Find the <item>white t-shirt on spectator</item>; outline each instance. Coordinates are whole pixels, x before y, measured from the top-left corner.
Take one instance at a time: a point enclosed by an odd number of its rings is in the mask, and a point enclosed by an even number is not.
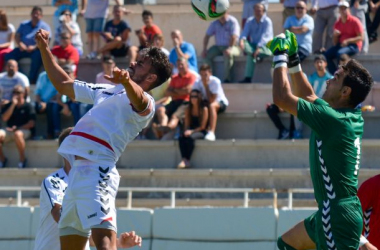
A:
[[[20,72],[16,72],[14,76],[13,77],[9,77],[7,72],[2,72],[4,73],[0,73],[0,87],[1,95],[2,99],[5,99],[10,101],[12,98],[13,93],[12,93],[14,88],[16,85],[20,85],[24,87],[25,88],[30,86],[29,80],[28,77]]]
[[[224,92],[222,86],[220,79],[214,76],[210,76],[209,83],[209,87],[210,91],[212,94],[216,94],[216,100],[217,102],[221,102],[222,101],[227,107],[229,103],[227,98],[226,97]],[[194,83],[193,88],[198,90],[201,91],[202,94],[204,99],[207,99],[207,93],[205,88],[203,85],[201,78],[197,78],[199,79]]]
[[[8,42],[9,35],[12,33],[15,33],[15,29],[13,25],[9,23],[8,24],[8,29],[9,30],[5,31],[0,30],[0,44],[3,44]],[[12,41],[11,44],[10,48],[12,48],[13,50],[14,45]]]
[[[70,28],[74,30],[75,32],[76,33],[72,36],[71,41],[73,46],[82,50],[83,50],[83,43],[81,39],[81,31],[79,26],[77,22],[73,21],[72,20],[69,24]],[[55,39],[54,43],[57,45],[61,44],[60,43],[60,37],[61,33],[65,32],[69,32],[68,31],[63,24],[61,24],[57,27],[55,35]]]

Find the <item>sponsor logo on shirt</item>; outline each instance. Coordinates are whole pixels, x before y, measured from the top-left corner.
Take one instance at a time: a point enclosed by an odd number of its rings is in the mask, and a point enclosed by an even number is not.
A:
[[[89,219],[90,219],[97,216],[97,212],[94,213],[87,216],[88,218]]]

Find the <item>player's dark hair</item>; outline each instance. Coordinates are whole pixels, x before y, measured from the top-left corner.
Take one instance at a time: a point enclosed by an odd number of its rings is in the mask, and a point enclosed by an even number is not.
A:
[[[74,127],[69,127],[65,129],[60,133],[60,134],[58,138],[59,145],[61,145],[61,144],[68,135],[72,132],[73,128]]]
[[[144,10],[142,13],[142,17],[147,16],[151,16],[153,19],[153,13],[152,12],[148,10]]]
[[[199,71],[211,71],[211,68],[209,64],[202,64],[199,69]]]
[[[343,70],[345,71],[346,75],[343,81],[343,86],[347,86],[351,88],[351,92],[349,102],[354,108],[359,104],[365,100],[373,85],[373,79],[369,72],[359,63],[356,60],[352,59],[345,64],[347,65],[342,66]]]
[[[142,57],[147,57],[150,59],[151,63],[151,68],[150,73],[156,74],[157,75],[157,79],[150,89],[156,88],[168,80],[168,79],[171,75],[172,71],[172,66],[168,59],[168,58],[162,50],[156,47],[151,47],[143,49],[140,53]]]
[[[43,14],[42,8],[38,6],[34,6],[32,9],[31,14],[36,11],[40,11],[42,15],[42,12]]]

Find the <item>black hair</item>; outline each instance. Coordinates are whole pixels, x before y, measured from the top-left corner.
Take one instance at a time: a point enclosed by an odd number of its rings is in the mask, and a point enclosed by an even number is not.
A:
[[[43,12],[41,7],[39,6],[34,6],[32,9],[31,13],[35,12],[36,11],[40,11],[42,15]]]
[[[168,59],[168,58],[162,50],[156,47],[150,47],[142,50],[140,53],[143,57],[146,57],[150,59],[151,63],[151,68],[150,73],[156,74],[157,78],[155,82],[151,87],[150,89],[156,88],[168,80],[168,79],[171,75],[172,71],[172,66]]]
[[[73,129],[73,127],[69,127],[65,129],[60,133],[60,134],[58,138],[58,142],[60,146],[61,144],[67,136],[69,136]]]
[[[151,16],[153,19],[153,13],[152,12],[148,10],[144,10],[142,13],[142,17],[147,16]]]
[[[351,59],[347,64],[342,67],[346,74],[345,78],[343,80],[343,86],[347,86],[351,88],[351,92],[349,102],[349,104],[355,107],[361,103],[365,100],[373,85],[373,79],[369,72],[363,67],[360,63],[353,59]]]

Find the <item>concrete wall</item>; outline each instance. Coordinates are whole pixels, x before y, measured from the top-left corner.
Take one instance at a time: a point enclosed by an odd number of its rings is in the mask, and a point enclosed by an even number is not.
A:
[[[118,216],[117,220],[119,233],[134,230],[143,238],[143,250],[191,250],[195,249],[200,250],[225,250],[229,249],[240,250],[256,249],[269,250],[275,250],[275,243],[277,238],[284,229],[289,229],[294,223],[296,217],[302,219],[312,213],[315,209],[301,210],[282,211],[278,213],[276,209],[270,207],[262,208],[209,208],[184,208],[180,209],[160,208],[153,210],[146,209],[138,210],[118,210]],[[0,250],[16,249],[25,250],[33,249],[34,239],[39,222],[39,208],[23,207],[0,207],[0,219],[7,227],[0,228]]]

